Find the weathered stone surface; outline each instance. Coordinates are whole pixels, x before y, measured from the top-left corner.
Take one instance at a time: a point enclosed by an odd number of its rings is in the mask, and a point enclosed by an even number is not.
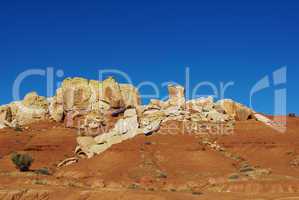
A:
[[[85,118],[84,125],[86,127],[91,128],[89,129],[94,129],[98,128],[103,125],[104,125],[105,121],[103,114],[99,112],[93,111],[89,113],[88,113]]]
[[[46,98],[39,96],[35,92],[31,92],[25,96],[24,100],[19,102],[14,102],[10,104],[5,106],[5,108],[2,112],[2,118],[5,118],[5,120],[10,126],[14,126],[23,125],[35,122],[39,120],[44,120],[48,119],[48,115],[49,111],[48,106],[49,106],[49,102]]]
[[[36,92],[33,92],[29,93],[25,96],[23,101],[22,102],[24,106],[29,108],[46,109],[44,110],[48,109],[48,105],[49,103],[46,99],[45,97],[39,96]]]
[[[219,112],[215,110],[211,111],[207,113],[207,117],[205,117],[209,120],[207,121],[215,122],[219,123],[229,121],[229,119],[230,121],[229,116],[226,115]]]
[[[252,111],[250,109],[246,108],[241,108],[240,106],[240,108],[236,110],[236,120],[241,121],[245,121],[251,118],[252,118]]]
[[[15,124],[22,125],[20,126],[32,123],[40,120],[44,120],[48,119],[48,110],[41,108],[32,108],[24,106],[21,102],[16,102],[9,105],[12,111],[13,115],[13,121],[15,121]]]
[[[168,102],[170,106],[179,106],[183,108],[185,108],[185,91],[184,87],[183,87],[179,85],[169,85],[168,88],[169,98]]]
[[[224,99],[217,102],[218,105],[222,106],[226,113],[235,118],[236,120],[241,121],[247,120],[250,118],[254,118],[254,112],[250,109],[243,105],[233,101],[233,100],[228,99]]]
[[[157,99],[151,99],[149,105],[147,106],[159,109],[167,107],[167,103]]]
[[[12,120],[12,115],[11,110],[9,106],[0,106],[0,122],[2,122],[6,121],[11,122]]]
[[[110,106],[108,102],[104,102],[99,98],[103,96],[103,85],[101,82],[94,80],[90,80],[89,83],[90,91],[91,89],[90,104],[91,110],[96,111],[105,111],[110,109]]]
[[[128,109],[124,112],[124,116],[125,118],[130,117],[136,117],[137,116],[137,112],[136,109]]]
[[[96,144],[96,143],[93,137],[87,136],[79,136],[81,137],[77,137],[77,144],[82,148],[88,148],[93,145]]]
[[[95,138],[96,142],[99,143],[109,143],[110,139],[111,138],[117,136],[123,137],[125,138],[129,138],[133,137],[137,134],[137,130],[139,126],[138,121],[137,115],[135,109],[130,110],[125,113],[125,118],[120,119],[116,122],[115,126],[112,130],[107,133],[102,134],[96,137]]]
[[[165,115],[168,116],[177,116],[183,113],[180,111],[182,111],[180,106],[173,106],[166,108],[164,111]]]
[[[214,110],[214,105],[213,97],[206,97],[208,98],[203,97],[201,98],[195,99],[187,101],[186,106],[187,104],[187,108],[198,112],[204,112],[202,111],[208,112]]]
[[[124,106],[124,102],[122,96],[120,87],[118,83],[111,77],[110,77],[103,81],[103,93],[101,97],[100,96],[101,100],[105,101],[109,103],[111,107],[115,108],[119,108]]]
[[[61,88],[62,88],[62,92],[64,108],[65,111],[74,110],[91,110],[91,104],[90,100],[91,96],[91,90],[89,86],[89,81],[85,79],[81,78],[68,78],[63,81]]]
[[[147,110],[147,111],[143,113],[143,115],[139,121],[140,121],[140,126],[143,131],[143,133],[147,135],[147,134],[151,134],[151,133],[156,131],[159,130],[161,122],[166,118],[166,117],[165,113],[161,110],[158,110],[155,109],[151,110]]]
[[[143,122],[143,129],[142,129],[144,134],[147,135],[152,134],[154,132],[158,131],[160,128],[161,123],[163,119],[158,119],[152,120],[153,119],[146,121],[148,120],[145,120]]]
[[[86,136],[82,136],[77,138],[77,143],[78,145],[75,151],[76,155],[80,157],[85,157],[90,158],[95,154],[89,150],[92,146],[98,144],[94,141],[96,140],[92,137]]]
[[[93,138],[94,137],[79,137],[78,141],[78,145],[75,152],[78,156],[91,157],[96,154],[102,153],[104,151],[110,147],[114,144],[122,142],[124,140],[131,138],[135,136],[139,133],[139,129],[138,128],[139,126],[137,117],[137,113],[135,109],[128,109],[124,114],[124,118],[119,119],[115,125],[113,129],[108,132],[104,133]]]
[[[78,162],[80,160],[78,158],[74,157],[70,158],[68,158],[64,160],[57,165],[58,168],[64,167],[70,165],[71,165]]]
[[[62,101],[60,103],[57,96],[54,97],[49,100],[50,102],[49,106],[49,110],[50,118],[57,122],[58,122],[62,121],[64,114],[64,109]]]
[[[73,115],[78,112],[82,114],[84,111],[87,115],[89,112],[94,113],[108,113],[110,109],[115,108],[122,108],[135,107],[140,105],[140,101],[139,94],[136,88],[131,85],[127,84],[119,84],[111,77],[101,82],[94,80],[89,80],[82,78],[68,78],[64,80],[61,86],[57,91],[56,96],[50,99],[49,112],[51,118],[56,121],[61,121],[66,116],[66,122],[71,122],[78,115]],[[96,125],[92,121],[93,127]],[[68,123],[69,125],[72,123]]]
[[[125,105],[125,107],[132,107],[134,108],[140,105],[141,103],[141,102],[138,90],[133,86],[128,84],[120,84],[120,88],[123,101]]]

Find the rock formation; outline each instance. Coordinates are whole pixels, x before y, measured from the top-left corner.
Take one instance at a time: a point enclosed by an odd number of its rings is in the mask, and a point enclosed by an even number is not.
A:
[[[243,105],[231,100],[226,99],[215,102],[212,97],[189,100],[185,100],[185,92],[183,87],[179,85],[169,85],[168,89],[169,95],[169,99],[165,101],[152,99],[148,105],[141,105],[138,91],[134,86],[127,84],[119,84],[114,78],[110,77],[102,82],[80,78],[68,78],[63,81],[60,88],[57,89],[55,96],[47,99],[38,95],[34,92],[27,94],[23,101],[15,102],[0,107],[0,128],[23,126],[27,124],[41,120],[53,120],[57,122],[64,122],[66,127],[79,129],[80,133],[77,139],[78,144],[75,151],[75,155],[80,158],[85,157],[89,158],[104,151],[112,145],[133,137],[139,134],[149,135],[159,130],[161,124],[174,120],[184,122],[190,125],[194,131],[204,132],[214,130],[217,125],[221,125],[228,128],[233,129],[235,120],[240,121],[251,119],[256,119],[268,124],[272,123],[257,114],[252,110]],[[74,159],[69,159],[69,162],[74,162]],[[63,164],[67,165],[68,161]]]

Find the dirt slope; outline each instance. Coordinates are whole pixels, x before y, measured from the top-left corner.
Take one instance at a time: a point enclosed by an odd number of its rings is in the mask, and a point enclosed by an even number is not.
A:
[[[9,129],[0,130],[0,199],[84,199],[193,199],[299,199],[299,118],[288,118],[288,129],[286,133],[279,133],[253,120],[237,123],[234,134],[225,136],[219,135],[204,135],[175,129],[170,132],[163,129],[151,136],[145,136],[141,135],[114,146],[102,154],[91,159],[84,159],[73,165],[58,169],[54,166],[62,160],[73,155],[74,148],[76,144],[76,131],[72,129],[66,129],[61,124],[45,122],[33,124],[26,130],[19,132]],[[35,161],[32,167],[33,170],[43,167],[48,167],[53,174],[49,176],[38,175],[33,172],[23,173],[18,172],[10,162],[10,154],[14,151],[30,153]],[[182,127],[180,123],[176,122],[178,127]]]

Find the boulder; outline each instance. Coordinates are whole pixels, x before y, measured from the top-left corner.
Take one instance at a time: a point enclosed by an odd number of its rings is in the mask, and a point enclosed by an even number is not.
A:
[[[153,116],[165,116],[165,114],[163,110],[152,108],[154,109],[147,109],[142,112],[142,117]]]
[[[147,113],[144,113],[142,118],[140,120],[140,126],[144,134],[147,135],[159,130],[161,122],[166,118],[166,116],[164,112],[159,110],[154,111],[156,112],[151,112],[147,111]]]
[[[137,116],[137,112],[136,109],[128,109],[124,112],[124,116],[125,118],[132,117],[136,117]]]
[[[29,93],[25,96],[23,101],[22,102],[25,107],[31,108],[42,109],[46,109],[44,110],[48,109],[48,105],[49,103],[46,99],[45,97],[39,96],[36,92],[32,92],[30,93]]]
[[[163,101],[156,99],[151,99],[149,104],[148,107],[157,108],[157,109],[166,108],[167,107],[167,103]]]
[[[137,130],[138,130],[139,125],[136,110],[134,109],[128,109],[124,114],[124,118],[119,119],[112,130],[108,132],[95,137],[95,141],[99,144],[100,143],[111,143],[110,139],[114,137],[119,137],[121,141],[125,139],[126,138],[131,138],[138,134]]]
[[[77,143],[80,147],[84,149],[88,149],[91,146],[95,144],[96,144],[96,143],[93,137],[87,136],[79,136],[81,137],[77,137]]]
[[[120,84],[120,88],[122,97],[125,107],[131,107],[135,108],[141,104],[141,101],[138,90],[133,86],[129,84]]]
[[[142,127],[143,132],[145,135],[149,135],[153,133],[154,132],[158,131],[160,128],[160,124],[161,126],[162,119],[156,119],[154,120],[148,120],[150,121],[144,120],[143,123],[143,129]]]
[[[137,118],[136,110],[134,109],[128,109],[124,114],[124,118],[119,119],[116,123],[114,128],[108,132],[102,134],[95,137],[96,138],[90,137],[79,137],[78,141],[78,145],[75,152],[78,156],[83,157],[87,157],[89,158],[96,154],[100,154],[101,153],[110,147],[114,144],[122,142],[124,140],[126,140],[135,136],[139,133],[139,129],[138,128],[139,126]]]
[[[181,107],[179,106],[171,106],[169,107],[164,110],[163,110],[166,116],[177,116],[181,114],[182,114],[181,109]]]
[[[114,78],[110,77],[103,81],[102,86],[103,93],[101,97],[100,95],[100,99],[104,101],[109,103],[112,108],[116,108],[125,107],[124,102],[122,97],[121,90],[119,85]]]
[[[211,97],[204,98],[206,97],[202,97],[200,98],[187,101],[186,106],[187,104],[187,108],[198,112],[209,112],[213,110],[214,110],[214,102],[213,97],[209,96]]]
[[[168,88],[169,98],[168,102],[170,106],[180,106],[181,108],[185,108],[185,91],[184,87],[183,87],[179,85],[169,85]]]
[[[93,146],[96,145],[95,139],[93,137],[87,136],[82,136],[77,138],[77,146],[75,150],[75,154],[79,157],[86,158],[84,157],[90,158],[94,156],[94,153],[89,149]]]
[[[222,113],[218,112],[215,110],[208,112],[206,116],[207,116],[207,120],[212,122],[221,123],[225,122],[230,120],[229,116]]]
[[[21,125],[21,126],[24,125],[32,123],[40,120],[44,120],[48,119],[48,110],[41,108],[31,107],[27,107],[21,102],[14,102],[9,105],[12,112],[12,117],[14,124]]]
[[[11,125],[20,126],[32,123],[40,120],[44,120],[48,119],[49,115],[49,101],[44,97],[38,96],[36,92],[31,92],[26,95],[23,101],[18,102],[14,102],[6,106],[6,112],[4,112],[6,116],[6,121],[11,122]]]
[[[65,111],[74,110],[91,110],[91,90],[89,86],[89,82],[87,79],[81,78],[68,78],[63,81],[61,88],[62,88],[62,94],[64,109]]]
[[[7,124],[11,122],[12,120],[12,115],[11,110],[9,106],[0,106],[0,129],[3,128],[7,127]]]
[[[12,120],[12,115],[10,107],[6,105],[7,106],[0,106],[0,123],[6,121],[11,122]]]
[[[78,162],[80,160],[78,158],[74,157],[70,158],[68,158],[60,162],[57,166],[59,168],[71,165]]]
[[[100,127],[105,124],[105,120],[103,114],[99,112],[93,111],[89,113],[85,116],[84,125],[84,126],[89,128],[90,129],[96,129]]]
[[[251,118],[254,118],[254,111],[243,105],[239,103],[233,101],[233,100],[228,99],[225,99],[218,101],[217,104],[220,105],[227,114],[233,117],[237,120],[239,121],[243,121],[247,120]]]
[[[65,112],[63,111],[65,110],[64,103],[64,96],[63,90],[62,88],[58,88],[56,91],[56,95],[53,97],[48,99],[49,101],[49,114],[51,119],[57,122],[61,122],[63,120]]]

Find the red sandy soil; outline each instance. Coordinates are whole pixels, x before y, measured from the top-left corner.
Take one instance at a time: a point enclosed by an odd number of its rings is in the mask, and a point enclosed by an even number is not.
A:
[[[142,199],[160,200],[165,199],[239,199],[261,199],[294,200],[299,199],[299,159],[298,166],[291,165],[295,159],[299,157],[299,118],[288,118],[288,128],[286,133],[280,133],[256,121],[237,122],[234,133],[226,136],[220,135],[207,135],[184,132],[180,129],[167,132],[163,129],[151,136],[140,135],[134,138],[113,146],[101,155],[88,159],[82,159],[78,163],[62,168],[56,168],[57,164],[66,158],[74,156],[74,149],[76,145],[76,130],[64,128],[62,124],[43,122],[30,125],[26,130],[19,132],[9,129],[0,129],[0,200],[25,200],[48,199],[61,200],[79,200]],[[38,175],[33,172],[18,172],[10,160],[10,156],[13,151],[24,152],[31,155],[35,161],[30,169],[34,170],[45,167],[50,169],[52,175]],[[247,163],[254,168],[267,170],[267,175],[250,177],[240,174],[240,165]],[[216,142],[225,150],[217,151],[203,143],[203,139]],[[237,174],[241,176],[238,178],[229,178]],[[176,121],[178,126],[182,125]]]

